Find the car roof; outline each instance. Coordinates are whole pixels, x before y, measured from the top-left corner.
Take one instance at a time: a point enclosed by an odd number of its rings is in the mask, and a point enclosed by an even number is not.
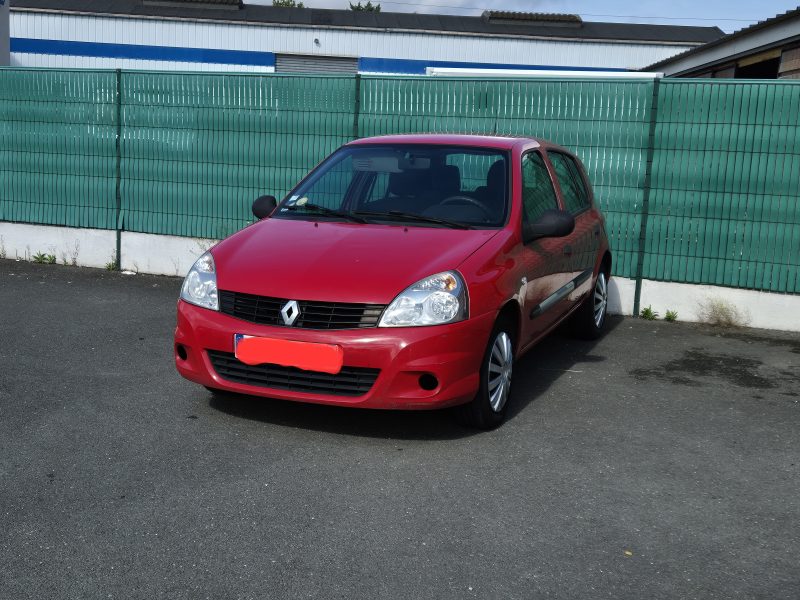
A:
[[[509,150],[521,145],[530,145],[534,147],[545,146],[552,147],[553,144],[531,137],[500,136],[490,135],[442,134],[400,134],[398,135],[388,135],[362,138],[351,142],[346,145],[393,144],[409,144],[467,146]]]

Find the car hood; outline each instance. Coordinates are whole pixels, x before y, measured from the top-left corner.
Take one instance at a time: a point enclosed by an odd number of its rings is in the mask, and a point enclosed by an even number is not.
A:
[[[500,230],[462,230],[441,228],[280,219],[265,219],[237,233],[214,247],[211,252],[215,260],[219,289],[288,299],[388,304],[400,292],[420,279],[439,272],[456,268],[468,257],[496,234]]]

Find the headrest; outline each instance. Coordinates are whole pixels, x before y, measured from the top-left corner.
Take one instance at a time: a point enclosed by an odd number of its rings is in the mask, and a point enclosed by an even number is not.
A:
[[[492,192],[503,191],[506,185],[506,178],[505,159],[499,159],[493,163],[488,172],[487,177],[487,186]]]
[[[433,181],[434,187],[437,191],[442,193],[446,196],[450,196],[460,194],[461,188],[460,169],[455,165],[445,165],[437,170],[436,175]]]
[[[426,187],[430,187],[430,172],[427,170],[410,170],[391,174],[390,175],[387,192],[395,196],[418,196],[424,191]]]

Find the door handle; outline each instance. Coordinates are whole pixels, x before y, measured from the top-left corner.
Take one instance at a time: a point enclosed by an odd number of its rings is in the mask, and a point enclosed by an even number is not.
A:
[[[571,256],[573,254],[573,250],[571,245],[566,245],[565,247],[564,245],[563,251],[564,255],[569,256]]]

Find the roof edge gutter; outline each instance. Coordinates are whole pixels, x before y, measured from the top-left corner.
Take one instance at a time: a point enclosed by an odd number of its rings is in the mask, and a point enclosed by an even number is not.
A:
[[[14,12],[57,14],[72,16],[169,21],[206,23],[210,21],[221,24],[261,27],[279,27],[324,30],[341,30],[392,33],[415,33],[420,34],[524,40],[540,40],[569,43],[633,44],[642,45],[684,47],[691,49],[704,45],[708,42],[696,41],[675,41],[604,38],[578,38],[563,36],[556,36],[470,32],[456,32],[439,30],[374,27],[359,27],[343,25],[326,25],[285,23],[204,17],[185,17],[97,12],[74,10],[19,7],[11,5],[10,10]]]
[[[613,71],[577,71],[573,70],[499,69],[428,67],[426,67],[426,75],[437,77],[471,77],[526,78],[593,79],[597,78],[608,79],[624,79],[637,80],[662,78],[665,74],[658,72],[643,72],[633,71],[629,72]]]

